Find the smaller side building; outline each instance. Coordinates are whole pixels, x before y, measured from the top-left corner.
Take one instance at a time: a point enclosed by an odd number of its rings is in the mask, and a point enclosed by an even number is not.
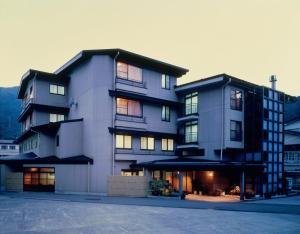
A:
[[[15,155],[19,153],[19,145],[14,143],[14,141],[12,140],[8,140],[0,139],[0,156]]]

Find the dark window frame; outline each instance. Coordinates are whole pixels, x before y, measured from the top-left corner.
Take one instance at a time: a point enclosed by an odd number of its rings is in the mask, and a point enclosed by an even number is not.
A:
[[[119,79],[127,80],[132,82],[139,83],[143,83],[144,78],[143,77],[143,69],[140,67],[133,65],[127,63],[122,61],[117,61],[116,66],[115,64],[116,68],[116,77]],[[137,68],[141,70],[141,79],[140,81],[136,80],[130,78],[129,73],[129,66],[131,66]],[[124,73],[123,71],[121,72],[127,75],[125,76],[127,77],[121,76],[118,75],[119,72],[118,67],[118,63],[121,63],[126,65],[126,72]]]
[[[130,117],[143,118],[143,103],[139,100],[131,99],[120,97],[115,97],[117,98],[115,99],[119,98],[129,101],[127,100],[132,101],[139,102],[141,112],[140,115],[132,115],[128,114],[128,101],[127,104],[127,114],[122,113],[118,113],[118,103],[116,99],[116,113],[118,115],[126,116]]]
[[[233,141],[237,141],[241,142],[243,138],[242,133],[242,123],[241,121],[231,120],[230,121],[230,140]],[[232,123],[235,123],[235,129],[232,129]],[[235,136],[232,135],[234,134]]]
[[[242,111],[243,109],[243,92],[241,90],[235,89],[231,89],[230,92],[230,108],[233,110]],[[239,95],[240,93],[240,97],[236,97]]]
[[[170,76],[166,74],[162,74],[161,77],[161,88],[163,89],[170,90]]]
[[[197,120],[195,121],[190,121],[185,123],[184,128],[184,141],[186,144],[197,143],[198,143],[198,122]],[[186,129],[187,127],[191,127],[192,129],[192,126],[197,126],[197,132],[192,132],[188,135],[191,135],[191,139],[193,139],[193,135],[196,135],[196,139],[195,140],[187,141],[186,140],[186,134],[187,136]]]
[[[140,150],[153,151],[155,151],[155,137],[153,136],[141,136],[140,139]],[[153,138],[153,149],[149,149],[149,138]],[[142,138],[146,138],[146,148],[142,148]]]
[[[168,152],[174,152],[175,150],[174,151],[175,147],[175,142],[173,138],[162,138],[161,141],[161,151]],[[173,148],[171,151],[169,148],[169,144],[168,144],[170,139],[171,140],[173,141]],[[167,140],[167,149],[163,149],[163,140]]]
[[[65,96],[66,94],[66,87],[60,84],[50,83],[49,86],[49,93],[55,95]],[[63,87],[64,91],[64,93],[62,94],[58,93],[58,87]],[[51,85],[56,86],[57,92],[51,92]]]
[[[170,122],[171,116],[170,110],[170,106],[166,105],[162,105],[161,112],[161,120],[166,122]]]
[[[115,148],[118,149],[126,150],[130,150],[132,149],[133,139],[132,135],[126,134],[116,134],[115,137]],[[117,135],[118,135],[122,136],[123,140],[123,147],[117,147]],[[125,136],[130,136],[131,138],[130,144],[130,148],[125,148]]]
[[[192,92],[194,93],[190,93],[186,95],[185,96],[185,106],[184,113],[186,116],[189,115],[197,114],[198,112],[198,92]],[[197,102],[195,103],[193,103],[193,98],[196,97],[197,97]],[[189,104],[187,104],[187,102],[189,99],[191,103]],[[188,105],[190,105],[190,108],[187,108]],[[186,111],[189,110],[191,111]]]

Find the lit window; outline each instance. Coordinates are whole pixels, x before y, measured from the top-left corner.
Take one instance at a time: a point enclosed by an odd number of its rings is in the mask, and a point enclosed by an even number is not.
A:
[[[169,123],[170,119],[170,107],[165,105],[163,105],[162,108],[162,120],[164,121],[168,121]]]
[[[188,115],[197,113],[198,99],[198,93],[196,92],[189,94],[185,96],[185,114]]]
[[[185,143],[190,143],[197,142],[198,130],[198,121],[193,121],[185,123]]]
[[[63,121],[65,120],[65,116],[61,114],[56,114],[50,113],[50,122],[54,122]]]
[[[125,63],[119,62],[117,62],[117,77],[123,79],[130,80],[136,82],[142,82],[142,69],[135,66],[129,65]]]
[[[242,141],[242,122],[238,121],[235,121],[231,120],[230,123],[230,137],[231,141]]]
[[[230,105],[232,110],[240,110],[241,112],[242,108],[242,91],[234,89],[232,89],[230,95]]]
[[[131,100],[122,98],[117,98],[117,114],[127,115],[129,116],[133,116],[142,117],[142,112],[141,103],[138,101]]]
[[[65,95],[65,87],[60,85],[52,84],[50,84],[50,93],[53,94],[61,95]]]
[[[116,137],[116,148],[123,149],[131,149],[132,147],[132,137],[129,135],[123,135],[117,134]]]
[[[174,149],[174,140],[172,139],[163,138],[161,142],[162,151],[173,151]]]
[[[141,137],[141,149],[144,150],[154,150],[155,146],[155,142],[154,137]]]
[[[170,89],[170,77],[168,75],[162,74],[161,79],[161,87],[164,89]]]

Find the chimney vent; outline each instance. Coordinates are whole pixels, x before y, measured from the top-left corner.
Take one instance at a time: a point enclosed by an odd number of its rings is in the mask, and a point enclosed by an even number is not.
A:
[[[271,75],[270,78],[269,82],[270,80],[271,83],[271,88],[274,90],[276,90],[276,82],[277,80],[276,75]]]

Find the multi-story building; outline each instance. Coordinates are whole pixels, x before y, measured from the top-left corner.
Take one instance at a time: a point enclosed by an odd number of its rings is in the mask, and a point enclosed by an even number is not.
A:
[[[14,141],[12,140],[8,140],[0,139],[0,156],[4,156],[13,155],[19,154],[19,145],[14,143]]]
[[[297,101],[286,105],[285,112],[286,110],[287,117],[285,120],[285,142],[284,146],[285,150],[285,157],[284,162],[285,174],[287,181],[287,189],[290,190],[300,191],[300,113],[300,98],[298,97]]]
[[[144,175],[150,171],[153,177],[166,179],[178,190],[178,172],[184,176],[183,187],[186,192],[200,191],[209,194],[214,194],[218,191],[227,192],[239,185],[242,194],[274,194],[283,192],[282,172],[283,168],[283,113],[284,93],[248,82],[223,74],[182,85],[176,87],[176,79],[187,73],[186,69],[119,49],[103,50],[83,51],[53,73],[30,70],[22,77],[18,98],[23,99],[23,108],[19,118],[23,128],[23,132],[19,139],[21,153],[18,157],[5,161],[12,171],[22,171],[24,179],[24,190],[44,190],[60,192],[77,192],[106,193],[107,177],[111,175]],[[18,167],[12,166],[11,162],[18,163]]]

